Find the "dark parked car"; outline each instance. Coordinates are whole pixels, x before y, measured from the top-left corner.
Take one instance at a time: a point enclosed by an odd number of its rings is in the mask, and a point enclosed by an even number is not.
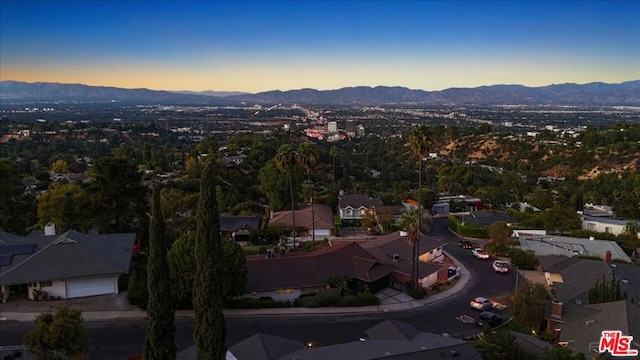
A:
[[[460,240],[458,244],[461,247],[467,249],[471,249],[476,248],[479,246],[475,243],[467,240]]]
[[[502,317],[492,312],[488,311],[484,311],[478,316],[477,320],[477,324],[481,326],[487,325],[491,327],[493,327],[497,326],[501,324],[503,320]]]

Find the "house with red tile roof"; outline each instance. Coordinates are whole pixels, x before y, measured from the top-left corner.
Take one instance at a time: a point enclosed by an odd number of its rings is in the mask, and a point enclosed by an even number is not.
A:
[[[333,213],[330,207],[322,204],[315,204],[302,207],[293,211],[289,210],[276,212],[272,213],[267,226],[281,226],[285,228],[296,228],[299,234],[303,236],[311,236],[314,232],[316,237],[329,236],[334,235],[334,230]],[[295,225],[294,223],[295,216]]]
[[[352,279],[352,286],[374,293],[389,286],[391,273],[399,267],[394,264],[382,262],[355,242],[334,242],[331,246],[315,252],[303,255],[289,255],[273,257],[255,256],[247,258],[248,279],[245,288],[245,296],[258,297],[269,296],[276,300],[294,300],[303,293],[315,292],[325,287],[332,276],[345,275]]]
[[[354,242],[346,241],[332,241],[329,247],[310,253],[301,255],[286,253],[282,256],[270,257],[262,255],[247,257],[248,279],[245,288],[245,296],[256,297],[268,296],[278,300],[293,300],[302,294],[317,291],[326,286],[330,277],[337,275],[345,275],[349,277],[353,287],[375,293],[392,285],[400,288],[410,279],[412,250],[403,231],[397,231],[371,240]],[[448,263],[443,255],[442,248],[445,243],[422,234],[420,241],[418,266],[421,286],[429,288],[436,284],[445,282],[447,278]]]
[[[391,263],[398,266],[391,277],[393,283],[401,285],[410,280],[412,248],[407,241],[407,234],[403,231],[396,231],[362,243],[362,247],[373,255],[382,262]],[[446,243],[430,237],[421,233],[418,252],[419,252],[418,260],[419,283],[425,288],[429,288],[436,284],[445,282],[447,278],[447,264],[443,252],[443,247]]]

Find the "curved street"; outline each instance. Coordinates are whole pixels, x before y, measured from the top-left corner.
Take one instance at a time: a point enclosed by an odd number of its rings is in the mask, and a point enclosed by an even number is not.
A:
[[[444,249],[464,266],[470,278],[467,286],[455,295],[420,307],[402,311],[355,314],[303,314],[287,316],[279,316],[227,317],[228,346],[231,346],[258,332],[294,339],[305,342],[312,341],[327,345],[348,341],[356,341],[365,335],[365,330],[388,318],[394,319],[413,324],[418,330],[440,334],[446,333],[453,337],[462,337],[478,333],[480,329],[474,321],[480,312],[469,307],[469,301],[474,297],[483,296],[498,304],[507,305],[491,310],[506,319],[510,317],[511,306],[510,297],[514,294],[516,283],[516,274],[512,271],[505,274],[495,273],[491,266],[491,260],[478,260],[471,255],[471,250],[461,248],[457,244],[460,238],[448,231],[446,217],[434,218],[430,236],[447,243]],[[88,358],[98,360],[126,359],[128,355],[141,354],[146,334],[146,324],[144,320],[121,320],[119,321],[86,321],[85,325],[91,336],[91,350]],[[23,343],[20,338],[33,327],[32,323],[15,323],[5,322],[0,324],[0,345],[14,345]],[[193,344],[193,321],[178,319],[176,323],[176,343],[179,352]]]

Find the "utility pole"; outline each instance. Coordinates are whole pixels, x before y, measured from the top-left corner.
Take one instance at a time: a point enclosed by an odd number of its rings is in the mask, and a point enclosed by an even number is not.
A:
[[[514,295],[511,300],[515,303],[516,302],[518,301],[518,285],[519,271],[519,267],[516,265],[510,262],[508,264],[516,269],[515,278],[515,284]]]

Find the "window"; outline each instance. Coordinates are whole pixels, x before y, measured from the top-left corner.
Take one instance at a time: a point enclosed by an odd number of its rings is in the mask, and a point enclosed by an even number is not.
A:
[[[277,289],[276,292],[278,294],[289,294],[293,293],[293,289],[289,289],[291,288],[287,289]]]
[[[42,281],[44,282],[40,282],[39,285],[40,288],[44,287],[48,287],[52,286],[52,281]]]
[[[605,233],[612,233],[612,227],[605,227]]]
[[[587,230],[594,231],[596,230],[596,227],[594,223],[588,223],[587,226]]]

